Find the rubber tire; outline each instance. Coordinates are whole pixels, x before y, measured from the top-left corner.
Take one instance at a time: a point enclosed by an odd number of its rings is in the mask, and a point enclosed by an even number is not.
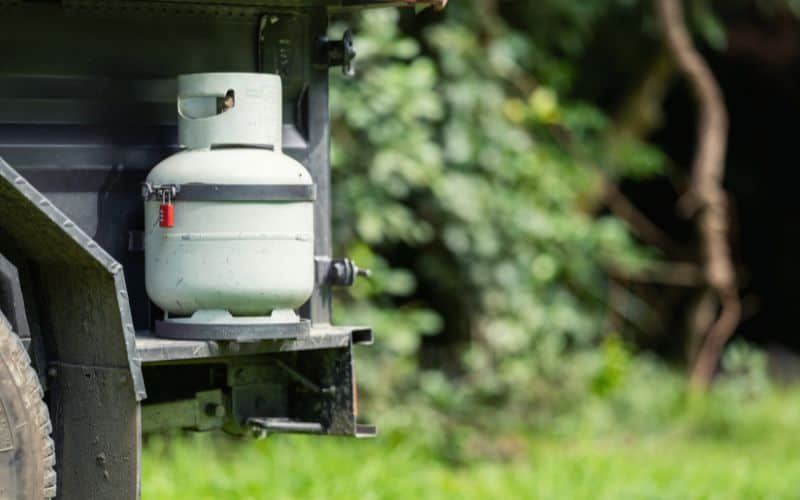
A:
[[[51,438],[52,426],[47,407],[43,400],[43,393],[37,374],[23,345],[5,318],[0,313],[0,500],[36,500],[53,498],[56,492],[55,449]]]

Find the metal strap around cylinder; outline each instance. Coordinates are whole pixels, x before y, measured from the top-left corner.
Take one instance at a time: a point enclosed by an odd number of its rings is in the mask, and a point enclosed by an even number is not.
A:
[[[235,202],[293,202],[314,201],[316,197],[316,185],[234,185],[212,184],[191,183],[175,186],[174,200],[179,201]],[[157,199],[158,186],[152,188],[153,195],[149,195],[147,199]]]

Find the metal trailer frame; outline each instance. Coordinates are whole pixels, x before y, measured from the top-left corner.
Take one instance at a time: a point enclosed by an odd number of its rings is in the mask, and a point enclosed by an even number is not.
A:
[[[326,40],[329,15],[357,8],[406,4],[380,0],[239,0],[235,2],[182,0],[66,0],[51,2],[0,0],[0,231],[0,309],[28,344],[43,385],[54,426],[60,499],[139,499],[141,433],[180,428],[198,430],[222,429],[235,434],[289,432],[355,436],[374,436],[375,428],[356,424],[357,409],[352,346],[373,342],[370,328],[331,326],[331,285],[352,283],[352,278],[331,256],[328,85],[329,66],[349,62],[348,45]],[[300,314],[312,322],[311,334],[296,339],[252,342],[181,341],[156,338],[151,331],[159,312],[149,302],[144,290],[142,241],[143,213],[139,184],[160,160],[176,151],[176,75],[208,71],[278,72],[284,81],[284,151],[307,166],[316,183],[315,219],[317,287]]]

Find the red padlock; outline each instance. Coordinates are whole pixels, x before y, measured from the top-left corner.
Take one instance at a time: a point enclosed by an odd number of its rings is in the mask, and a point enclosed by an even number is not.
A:
[[[168,204],[161,204],[160,207],[160,228],[174,228],[174,205]]]
[[[159,208],[159,224],[161,228],[174,228],[174,206],[171,201],[169,194],[165,193],[162,199],[162,203]]]

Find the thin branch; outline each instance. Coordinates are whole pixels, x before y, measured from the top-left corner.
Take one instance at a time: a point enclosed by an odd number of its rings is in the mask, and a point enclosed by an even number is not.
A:
[[[636,235],[640,237],[643,241],[671,255],[677,255],[681,253],[679,246],[663,231],[636,207],[619,189],[612,181],[605,179],[604,199],[606,205],[614,215],[626,222]]]
[[[674,60],[666,50],[661,50],[650,63],[642,78],[616,112],[614,121],[616,129],[623,135],[643,139],[647,137],[663,123],[663,102],[679,75],[677,67]]]
[[[687,287],[691,288],[696,287],[704,283],[701,270],[695,265],[691,263],[677,262],[658,262],[649,265],[646,269],[634,272],[623,270],[614,269],[610,271],[611,276],[616,278],[639,283],[653,284],[678,287]]]
[[[413,4],[429,4],[434,6],[438,10],[443,10],[446,6],[449,0],[404,0],[406,4],[412,5]]]
[[[658,16],[669,48],[679,68],[689,80],[699,108],[697,148],[693,165],[692,184],[687,197],[696,210],[696,221],[702,241],[705,279],[719,297],[721,308],[721,313],[709,330],[702,344],[691,378],[692,385],[701,390],[708,387],[724,347],[737,328],[741,317],[741,306],[729,242],[729,218],[727,198],[722,186],[724,173],[728,131],[728,116],[721,89],[708,65],[694,45],[687,29],[681,0],[655,0]]]

